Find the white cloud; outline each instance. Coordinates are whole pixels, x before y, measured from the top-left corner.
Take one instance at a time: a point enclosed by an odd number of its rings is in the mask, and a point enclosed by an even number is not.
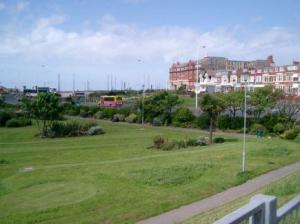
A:
[[[177,60],[192,58],[196,57],[197,46],[207,45],[206,49],[201,51],[199,56],[203,56],[207,53],[211,55],[225,56],[236,59],[250,59],[263,58],[272,53],[274,54],[275,58],[284,58],[284,63],[288,59],[295,58],[300,50],[300,38],[299,31],[292,31],[284,28],[274,27],[242,40],[235,35],[240,31],[238,27],[234,27],[222,28],[202,33],[198,33],[193,29],[188,27],[166,26],[153,28],[141,29],[133,24],[124,24],[117,21],[110,15],[104,16],[99,29],[80,32],[68,32],[56,26],[66,21],[64,16],[55,15],[49,18],[43,18],[38,20],[30,32],[22,35],[8,34],[1,37],[0,55],[11,56],[16,55],[20,55],[31,58],[50,57],[80,61],[82,63],[88,63],[94,61],[98,63],[110,63],[117,59],[128,58],[142,58],[150,60],[162,61],[167,64]]]
[[[0,2],[0,11],[4,10],[6,7],[6,5],[2,2]]]

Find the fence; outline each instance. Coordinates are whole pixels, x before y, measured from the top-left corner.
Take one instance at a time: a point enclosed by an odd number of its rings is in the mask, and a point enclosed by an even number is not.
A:
[[[277,198],[273,196],[270,196],[259,194],[251,198],[249,203],[219,220],[214,223],[217,224],[276,224],[299,224],[300,219],[298,214],[300,209],[300,195],[294,198],[287,203],[283,206],[277,210]]]

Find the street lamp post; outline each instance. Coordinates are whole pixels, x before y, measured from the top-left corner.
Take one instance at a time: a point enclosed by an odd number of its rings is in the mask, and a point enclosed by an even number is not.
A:
[[[243,144],[242,161],[242,171],[245,172],[246,168],[246,133],[247,117],[247,81],[248,80],[244,79],[244,127],[243,140]]]
[[[143,90],[142,95],[142,128],[144,128],[144,105],[145,91],[145,86],[143,83],[142,88],[143,88],[142,92]]]

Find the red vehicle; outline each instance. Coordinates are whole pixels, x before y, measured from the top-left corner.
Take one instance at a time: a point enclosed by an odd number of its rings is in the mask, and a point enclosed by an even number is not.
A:
[[[123,105],[123,102],[122,97],[118,96],[102,96],[101,95],[100,100],[98,103],[99,106],[106,107],[119,107]]]

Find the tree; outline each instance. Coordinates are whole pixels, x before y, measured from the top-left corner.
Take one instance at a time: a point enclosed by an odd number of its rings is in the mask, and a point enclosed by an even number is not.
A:
[[[244,95],[243,91],[231,91],[233,92],[224,93],[222,96],[223,101],[224,99],[224,103],[226,108],[229,112],[231,117],[236,117],[237,112],[242,110],[243,103],[244,99]]]
[[[210,122],[209,129],[209,141],[211,145],[212,143],[213,133],[213,129],[218,116],[223,110],[224,112],[225,106],[223,100],[218,96],[219,95],[206,93],[206,94],[203,95],[200,100],[200,107],[202,111],[207,113],[209,117]]]
[[[256,88],[253,92],[250,93],[249,106],[248,110],[251,115],[253,115],[253,116],[255,120],[259,120],[262,114],[269,108],[269,109],[274,107],[276,103],[277,100],[282,96],[282,92],[279,90],[274,90],[271,86],[267,86],[267,87],[260,88]]]
[[[161,118],[162,122],[165,122],[170,123],[171,121],[171,116],[172,112],[176,106],[180,104],[180,101],[177,95],[164,91],[165,92],[160,92],[153,95],[144,99],[144,110],[145,120],[151,123],[154,118],[159,117]],[[142,109],[142,101],[141,98],[138,102],[138,108]]]
[[[176,91],[177,94],[181,94],[182,95],[187,94],[187,86],[185,85],[181,85]]]
[[[278,112],[287,118],[289,128],[292,128],[294,121],[294,120],[300,113],[300,97],[290,96],[289,97],[285,97],[276,102],[276,107],[275,107],[278,111]]]
[[[23,98],[22,102],[22,106],[25,112],[28,116],[36,121],[39,131],[40,135],[46,135],[48,129],[52,124],[55,120],[59,119],[61,108],[59,105],[59,98],[56,94],[52,93],[41,93],[35,98]]]

